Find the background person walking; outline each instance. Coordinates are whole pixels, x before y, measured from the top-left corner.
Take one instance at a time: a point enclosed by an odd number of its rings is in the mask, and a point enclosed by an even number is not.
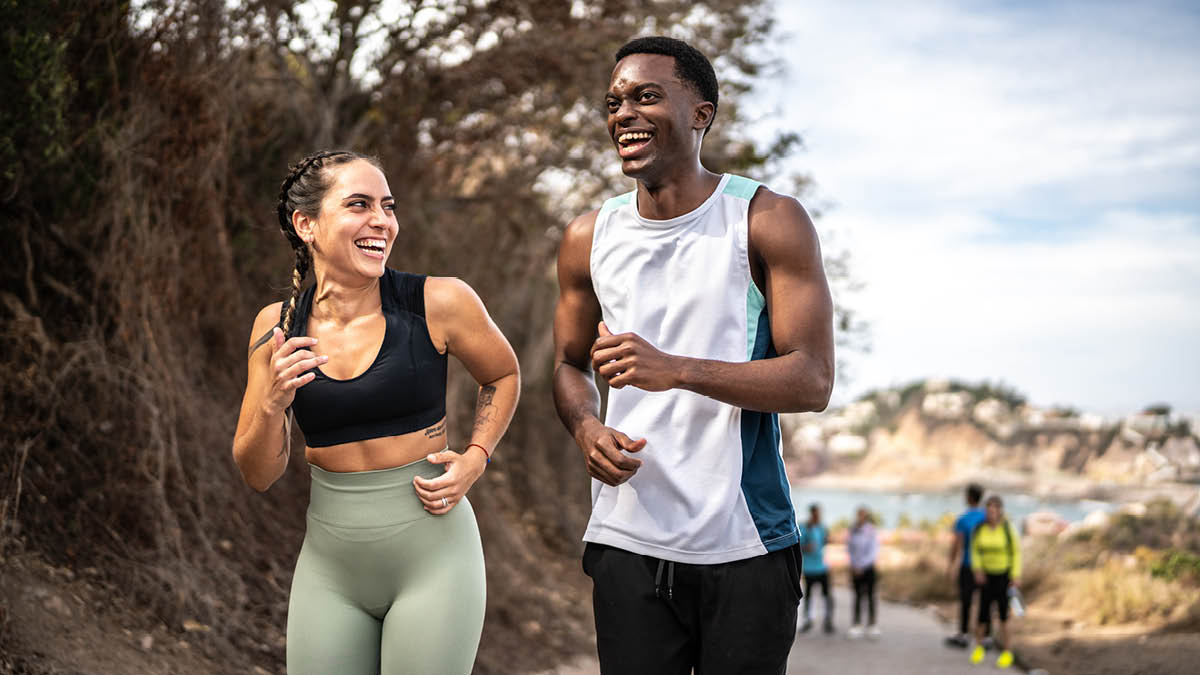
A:
[[[964,648],[969,645],[970,610],[976,589],[975,578],[971,568],[971,536],[975,530],[985,519],[985,512],[980,506],[983,490],[980,485],[973,483],[966,487],[965,497],[968,509],[955,520],[953,527],[954,539],[950,549],[948,571],[951,579],[957,578],[960,607],[958,633],[946,639],[947,645]]]
[[[995,664],[1001,668],[1008,668],[1013,662],[1007,626],[1009,588],[1018,588],[1021,569],[1020,541],[1017,533],[1004,514],[1002,498],[994,495],[986,500],[986,520],[976,528],[971,538],[971,567],[975,575],[976,582],[981,588],[980,609],[976,631],[977,643],[970,656],[971,664],[981,663],[986,652],[982,643],[990,626],[991,605],[995,603],[999,620],[999,645],[1002,650]]]
[[[828,530],[821,521],[821,510],[819,504],[814,503],[810,505],[810,518],[801,529],[801,537],[803,556],[802,565],[804,584],[803,613],[804,617],[801,632],[806,632],[812,628],[810,605],[813,587],[821,586],[824,606],[823,627],[824,633],[832,633],[834,629],[832,624],[833,602],[823,550],[828,538]]]
[[[864,506],[860,506],[857,512],[856,521],[850,532],[847,548],[849,554],[854,592],[854,607],[853,624],[848,634],[851,638],[862,637],[861,612],[862,604],[866,602],[868,609],[866,634],[874,639],[881,634],[876,624],[876,583],[877,577],[875,564],[878,552],[878,536],[869,510]]]

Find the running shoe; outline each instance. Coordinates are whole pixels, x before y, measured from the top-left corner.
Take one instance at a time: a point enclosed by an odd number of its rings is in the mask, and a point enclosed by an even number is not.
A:
[[[945,644],[948,646],[963,649],[967,648],[970,644],[968,638],[965,634],[958,634],[956,635],[945,637]]]
[[[851,639],[857,639],[863,637],[863,629],[859,624],[855,624],[848,630],[847,637]]]
[[[1012,652],[1006,649],[1001,652],[996,662],[997,668],[1006,669],[1012,665],[1014,658]]]
[[[985,648],[981,645],[977,645],[972,651],[970,657],[970,662],[973,664],[979,664],[983,661],[985,654]]]

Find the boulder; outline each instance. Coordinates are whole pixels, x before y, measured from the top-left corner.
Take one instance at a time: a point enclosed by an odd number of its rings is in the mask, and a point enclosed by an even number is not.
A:
[[[1056,513],[1048,511],[1037,511],[1026,516],[1022,522],[1022,532],[1027,536],[1035,537],[1056,536],[1068,528],[1069,523]]]

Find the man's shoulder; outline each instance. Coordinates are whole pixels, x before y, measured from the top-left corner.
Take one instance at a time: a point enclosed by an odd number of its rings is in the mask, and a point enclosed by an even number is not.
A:
[[[568,223],[564,231],[564,241],[569,238],[576,239],[584,235],[590,240],[597,219],[601,209],[594,209],[577,216]]]

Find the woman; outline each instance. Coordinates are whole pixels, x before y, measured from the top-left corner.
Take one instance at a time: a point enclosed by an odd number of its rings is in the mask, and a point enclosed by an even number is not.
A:
[[[294,166],[281,187],[278,208],[280,227],[296,253],[290,300],[264,307],[254,322],[247,383],[232,454],[248,484],[263,492],[286,470],[291,414],[304,431],[312,479],[306,534],[293,577],[287,625],[287,668],[292,675],[312,673],[469,673],[483,626],[484,568],[478,529],[466,493],[481,474],[510,421],[519,396],[519,371],[515,355],[472,289],[460,280],[405,274],[384,267],[397,235],[396,205],[377,161],[355,153],[339,151],[313,154]],[[456,356],[480,385],[475,423],[462,453],[448,450],[445,415],[446,355]],[[311,267],[316,283],[302,294],[300,285]]]
[[[878,538],[869,510],[864,506],[860,506],[857,511],[855,523],[851,529],[847,545],[855,595],[854,599],[853,624],[848,633],[850,638],[857,638],[863,636],[863,629],[861,623],[861,605],[866,602],[868,610],[868,620],[867,635],[872,638],[877,638],[881,635],[876,623],[876,571],[875,564],[878,552]]]
[[[977,526],[971,537],[971,567],[980,591],[980,608],[976,630],[976,644],[969,658],[973,664],[981,663],[985,656],[983,642],[991,625],[991,606],[995,604],[999,620],[999,645],[1002,650],[995,664],[1002,669],[1010,667],[1014,659],[1010,646],[1007,625],[1010,589],[1018,589],[1021,570],[1021,550],[1019,537],[1004,515],[1003,500],[994,494],[985,501],[986,519]]]

